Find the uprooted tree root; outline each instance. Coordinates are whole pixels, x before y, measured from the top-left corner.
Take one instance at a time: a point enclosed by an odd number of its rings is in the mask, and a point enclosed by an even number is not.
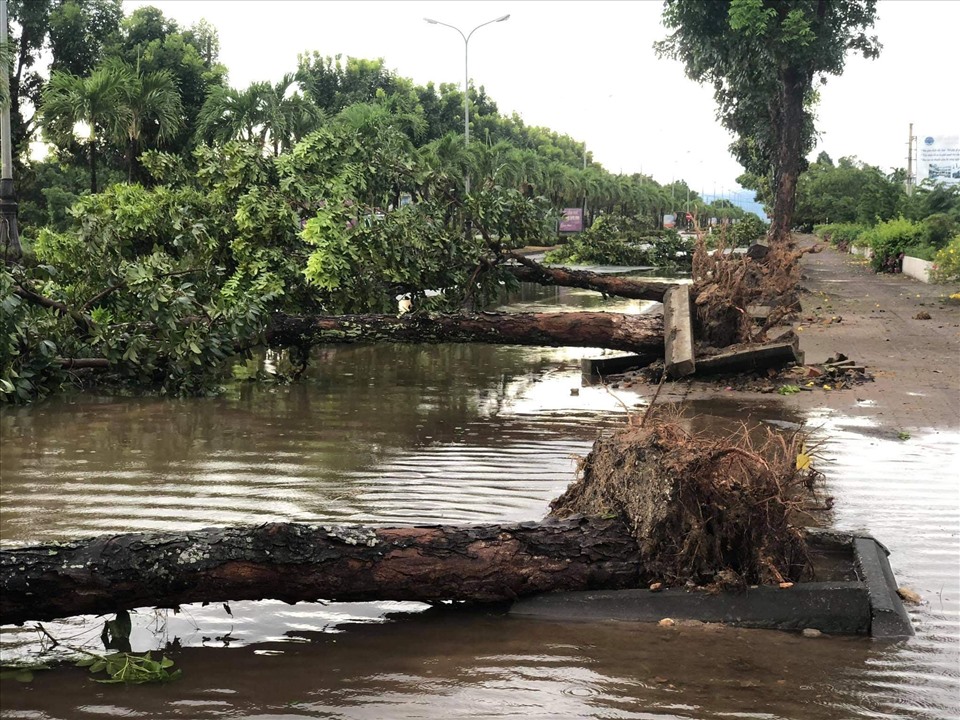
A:
[[[726,253],[722,247],[712,252],[707,250],[702,235],[697,240],[692,263],[695,334],[699,344],[705,347],[723,348],[734,344],[764,341],[767,331],[799,308],[800,271],[798,262],[803,253],[820,251],[817,246],[796,250],[784,245],[778,245],[763,249],[764,254],[759,257]],[[753,322],[748,310],[750,305],[767,306],[772,309],[764,324],[758,327]]]
[[[810,578],[810,566],[802,531],[792,524],[813,488],[813,471],[796,469],[803,442],[800,434],[784,435],[765,428],[750,430],[745,426],[724,439],[711,439],[684,431],[678,420],[654,416],[646,426],[633,423],[609,436],[599,438],[588,456],[580,462],[579,477],[551,506],[551,516],[619,514],[633,532],[639,544],[641,575],[646,582],[726,586],[797,581]]]

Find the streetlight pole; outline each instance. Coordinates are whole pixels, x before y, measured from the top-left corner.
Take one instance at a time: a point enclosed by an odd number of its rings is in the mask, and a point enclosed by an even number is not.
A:
[[[18,231],[17,216],[18,209],[13,181],[11,122],[10,115],[11,101],[10,94],[10,80],[11,60],[5,57],[8,48],[7,5],[6,0],[0,0],[0,67],[0,94],[4,99],[0,115],[0,175],[0,243],[3,247],[4,259],[18,260],[22,254]]]
[[[463,39],[465,44],[464,56],[465,62],[464,103],[464,132],[465,148],[469,146],[469,86],[468,55],[469,41],[473,34],[477,30],[482,27],[490,24],[509,20],[510,14],[508,14],[483,23],[482,23],[471,30],[468,34],[464,34],[458,27],[429,18],[423,18],[429,24],[445,26],[458,32]],[[465,177],[465,193],[469,195],[470,189],[470,177],[468,172]]]

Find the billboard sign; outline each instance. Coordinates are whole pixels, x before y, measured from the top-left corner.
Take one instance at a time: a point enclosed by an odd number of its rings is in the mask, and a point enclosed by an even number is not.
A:
[[[583,212],[582,208],[566,208],[562,210],[562,216],[559,225],[559,232],[581,232],[583,229]]]
[[[916,180],[917,184],[927,180],[937,184],[950,185],[960,185],[960,135],[919,135],[917,157],[918,163]]]
[[[673,214],[664,214],[663,217],[663,228],[676,228],[676,216]]]

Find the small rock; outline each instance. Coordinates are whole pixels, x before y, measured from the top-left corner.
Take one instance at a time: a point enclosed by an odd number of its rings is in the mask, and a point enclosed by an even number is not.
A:
[[[792,587],[793,587],[794,583],[790,582],[780,582],[779,585],[780,589],[788,589]]]
[[[925,311],[921,311],[914,316],[914,319],[921,320],[931,320],[931,315]]]
[[[654,582],[656,583],[652,583],[649,587],[650,592],[657,592],[663,589],[663,584],[660,582]]]
[[[672,627],[677,623],[671,618],[664,618],[659,621],[658,625],[662,627]]]
[[[922,597],[914,591],[905,587],[901,587],[896,590],[898,594],[904,602],[918,605],[922,603]]]
[[[570,393],[571,396],[579,396],[579,388],[571,388]]]
[[[822,632],[817,629],[811,628],[805,628],[802,632],[803,637],[813,638],[822,637]]]
[[[668,679],[660,676],[657,676],[653,678],[655,682],[660,684],[664,684],[668,682]]]

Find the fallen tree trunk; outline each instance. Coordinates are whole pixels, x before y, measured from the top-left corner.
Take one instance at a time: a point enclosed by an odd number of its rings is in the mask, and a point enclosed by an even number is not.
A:
[[[548,267],[517,253],[511,252],[506,255],[521,264],[506,267],[518,280],[540,284],[582,288],[625,298],[662,301],[667,290],[676,286],[676,283],[620,277],[595,273],[587,271]]]
[[[550,520],[510,525],[408,527],[404,528],[326,527],[281,523],[164,534],[128,534],[0,551],[0,625],[84,614],[105,614],[138,607],[173,607],[192,602],[224,602],[234,600],[277,599],[291,603],[321,599],[343,601],[401,600],[497,602],[554,590],[637,587],[640,580],[636,540],[619,519]]]
[[[415,313],[400,316],[380,315],[300,316],[277,313],[271,317],[265,335],[266,344],[274,347],[297,346],[306,347],[322,343],[484,343],[531,346],[576,347],[593,347],[663,355],[663,325],[661,316],[594,312],[548,313],[485,313],[469,313],[419,315]]]

